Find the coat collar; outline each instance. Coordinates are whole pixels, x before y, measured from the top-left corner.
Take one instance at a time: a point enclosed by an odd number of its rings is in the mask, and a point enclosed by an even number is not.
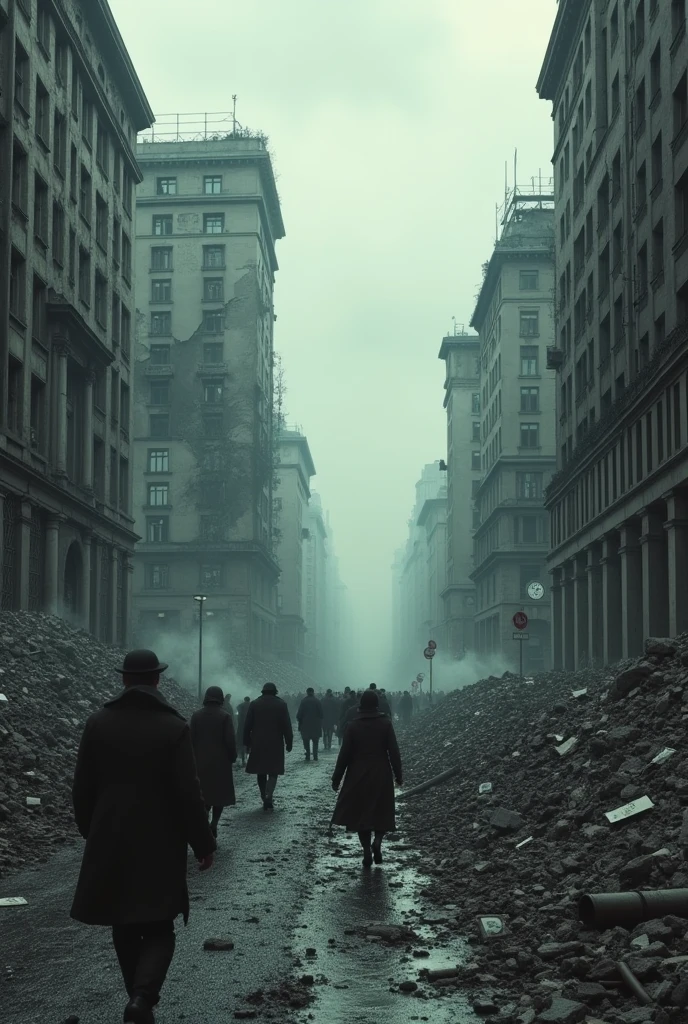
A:
[[[123,688],[119,695],[106,703],[104,707],[127,708],[145,708],[169,712],[183,719],[183,717],[154,686],[142,685]]]

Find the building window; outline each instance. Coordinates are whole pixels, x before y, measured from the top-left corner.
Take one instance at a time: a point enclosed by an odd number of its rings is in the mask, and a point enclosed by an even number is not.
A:
[[[529,544],[544,543],[544,533],[542,517],[534,515],[515,516],[515,539],[516,543]]]
[[[96,157],[98,165],[105,176],[108,177],[109,167],[109,137],[104,123],[98,118],[97,135],[97,140]]]
[[[49,235],[49,214],[48,210],[49,198],[49,192],[47,184],[39,175],[36,174],[34,188],[34,234],[47,248]]]
[[[58,202],[53,202],[52,223],[52,252],[53,260],[61,266],[63,265],[64,259],[65,229],[65,215],[64,210]]]
[[[123,355],[128,358],[130,353],[131,341],[131,315],[128,309],[122,303],[121,308],[121,350]]]
[[[122,276],[127,283],[131,283],[132,259],[131,241],[126,232],[122,231]]]
[[[30,108],[30,68],[28,55],[17,38],[15,45],[15,83],[14,100],[28,115]]]
[[[36,82],[35,117],[35,132],[36,136],[46,148],[50,148],[50,105],[49,94],[42,81],[37,76]]]
[[[24,322],[26,315],[26,263],[23,257],[14,247],[11,254],[10,283],[10,313]]]
[[[26,152],[15,142],[13,149],[12,180],[12,202],[16,209],[26,214],[28,210],[28,161]]]
[[[481,459],[479,451],[472,451],[471,454],[471,471],[480,471],[481,467]]]
[[[97,322],[103,327],[106,327],[107,319],[107,281],[100,273],[96,272],[95,279],[95,314]]]
[[[169,435],[169,414],[154,413],[149,415],[149,436],[155,438],[167,438]]]
[[[169,503],[169,483],[156,483],[148,485],[148,506],[167,506]]]
[[[170,247],[152,247],[151,252],[151,270],[156,271],[168,271],[172,269],[172,259],[173,249]]]
[[[149,400],[151,405],[158,406],[164,406],[169,404],[170,398],[170,386],[168,380],[154,380],[150,382],[150,391]]]
[[[222,468],[222,454],[217,448],[204,450],[202,457],[202,467],[205,471],[214,472],[219,472]]]
[[[535,387],[522,387],[520,390],[520,413],[532,413],[539,412],[539,388]]]
[[[123,170],[122,197],[122,202],[124,210],[130,215],[132,211],[133,191],[133,180],[128,169],[125,167]]]
[[[113,262],[117,268],[119,267],[121,262],[121,237],[122,239],[121,222],[117,217],[113,217]]]
[[[684,71],[673,94],[673,119],[674,137],[678,136],[688,120],[688,79]]]
[[[537,290],[539,285],[539,272],[536,270],[521,270],[519,276],[519,286],[520,290]]]
[[[150,347],[150,361],[151,365],[170,365],[170,358],[171,346],[168,344],[152,344]]]
[[[520,351],[520,376],[539,376],[539,351],[537,346],[521,346]]]
[[[93,104],[86,94],[82,92],[82,137],[89,149],[92,148],[93,134]]]
[[[222,191],[222,176],[204,176],[204,194],[220,194]]]
[[[688,231],[688,171],[685,171],[675,188],[675,237],[677,242],[683,238]]]
[[[479,442],[481,434],[480,431],[480,423],[473,421],[472,424],[472,441]]]
[[[169,536],[169,516],[161,516],[159,517],[147,517],[146,522],[146,538],[149,543],[167,543]]]
[[[214,214],[205,214],[203,218],[203,228],[205,234],[222,234],[224,231],[224,214]]]
[[[148,449],[148,472],[155,473],[169,473],[169,449]]]
[[[516,473],[516,479],[517,497],[524,499],[540,499],[542,496],[542,473]]]
[[[151,284],[151,302],[163,302],[168,303],[172,301],[171,292],[172,279],[162,279],[158,280],[153,280]]]
[[[224,329],[224,313],[221,311],[205,311],[203,314],[202,329],[203,333],[212,334],[221,333]]]
[[[173,234],[173,219],[171,215],[155,215],[152,220],[153,234],[159,236],[168,236]]]
[[[223,362],[224,356],[224,346],[222,342],[206,342],[203,346],[203,362],[206,364],[219,364]]]
[[[121,308],[119,296],[113,291],[111,307],[111,330],[113,349],[119,347],[121,342]]]
[[[171,313],[167,311],[165,312],[155,312],[151,313],[151,323],[150,334],[153,336],[166,336],[171,335]]]
[[[520,423],[520,436],[519,443],[521,448],[539,448],[539,424],[535,423]]]
[[[539,312],[536,310],[528,310],[530,311],[520,310],[520,337],[534,337],[539,336]]]
[[[177,195],[177,177],[162,177],[157,179],[156,184],[156,195]]]
[[[222,432],[223,421],[221,413],[206,413],[202,415],[203,435],[207,438],[217,438],[221,436]]]
[[[204,301],[223,301],[224,297],[224,278],[205,278],[203,284],[203,297]]]
[[[103,197],[96,191],[96,239],[97,243],[104,252],[107,252],[109,223],[109,213],[107,204]]]
[[[168,565],[155,563],[146,565],[146,585],[148,589],[169,589],[169,569]]]
[[[91,220],[92,202],[92,179],[85,166],[82,163],[80,173],[79,210],[82,218],[90,225]]]
[[[79,298],[85,305],[90,306],[91,298],[91,258],[89,252],[83,248],[79,248]]]
[[[223,392],[223,386],[222,381],[208,381],[204,383],[203,400],[204,404],[218,404],[222,402]]]
[[[77,247],[76,232],[70,226],[69,235],[68,262],[68,276],[70,284],[74,285],[76,278],[76,251]]]
[[[203,590],[217,589],[222,586],[222,572],[221,567],[203,565],[201,569],[201,580],[200,585]]]
[[[46,315],[46,287],[44,282],[34,273],[33,282],[32,327],[32,337],[40,342],[45,343]]]
[[[216,246],[203,246],[203,269],[223,269],[225,266],[225,246]]]
[[[30,412],[30,442],[33,449],[40,451],[45,451],[46,433],[45,429],[46,419],[46,386],[41,379],[32,374],[31,379]]]

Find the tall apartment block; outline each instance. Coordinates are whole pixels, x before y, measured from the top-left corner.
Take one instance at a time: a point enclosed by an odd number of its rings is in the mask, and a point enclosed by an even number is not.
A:
[[[481,481],[476,494],[478,513],[474,538],[474,569],[472,576],[476,589],[475,645],[480,653],[500,655],[517,665],[520,654],[511,619],[516,611],[525,610],[529,617],[528,640],[524,642],[524,667],[530,672],[549,667],[551,619],[548,586],[539,601],[528,596],[529,583],[546,583],[546,560],[549,536],[543,493],[555,468],[555,380],[546,367],[547,350],[554,342],[553,197],[550,191],[535,183],[530,189],[513,189],[505,201],[501,235],[484,270],[484,278],[471,324],[480,334],[481,444]]]
[[[552,524],[550,566],[553,576],[554,665],[570,669],[589,661],[609,663],[640,653],[644,636],[676,634],[688,629],[688,358],[688,47],[685,0],[561,0],[537,87],[540,97],[553,102],[557,285],[557,343],[548,357],[558,376],[558,469],[546,496]]]
[[[152,124],[153,116],[106,0],[0,0],[0,605],[3,610],[24,609],[61,614],[105,640],[125,644],[128,640],[130,570],[135,541],[131,501],[130,366],[134,312],[132,251],[134,187],[140,176],[134,149],[136,133]]]
[[[138,144],[137,153],[144,177],[136,198],[137,316],[134,389],[135,511],[139,542],[135,564],[133,603],[141,637],[196,629],[194,595],[204,595],[218,643],[257,656],[273,654],[276,642],[278,564],[274,558],[272,528],[274,471],[278,458],[273,421],[273,288],[277,265],[274,245],[285,234],[270,156],[264,137],[237,129],[229,114],[226,122],[196,125],[182,117],[164,122]]]
[[[443,339],[439,354],[446,366],[444,406],[447,414],[447,554],[446,587],[442,594],[444,605],[444,642],[448,654],[455,659],[474,647],[473,624],[475,612],[475,586],[471,578],[473,567],[473,534],[478,522],[475,501],[481,480],[481,406],[480,383],[480,338],[455,327],[453,334]]]

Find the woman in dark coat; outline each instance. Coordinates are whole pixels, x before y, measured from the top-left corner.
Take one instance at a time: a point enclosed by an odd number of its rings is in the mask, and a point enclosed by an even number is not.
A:
[[[208,813],[212,809],[211,832],[216,836],[219,821],[224,807],[236,805],[232,766],[237,758],[237,751],[233,717],[224,707],[224,696],[221,687],[213,686],[206,690],[203,708],[194,713],[190,722],[191,735],[202,792]]]
[[[333,823],[346,826],[347,831],[357,831],[363,851],[363,863],[365,867],[382,863],[381,845],[384,833],[395,830],[394,779],[400,787],[402,783],[402,765],[396,737],[391,719],[378,710],[378,694],[368,689],[361,696],[358,714],[346,728],[332,779],[332,786],[336,793],[343,778],[344,782],[336,805]],[[371,839],[374,832],[374,839],[371,850]]]

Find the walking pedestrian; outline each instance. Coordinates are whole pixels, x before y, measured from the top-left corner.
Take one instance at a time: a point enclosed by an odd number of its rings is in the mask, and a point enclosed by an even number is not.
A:
[[[319,740],[322,734],[323,710],[320,701],[315,697],[313,687],[308,687],[305,696],[301,702],[297,714],[298,729],[301,735],[305,751],[306,762],[311,760],[311,743],[314,762],[318,760],[318,748]]]
[[[285,763],[284,751],[291,752],[293,743],[293,734],[291,720],[287,704],[279,696],[275,683],[266,683],[263,687],[261,696],[250,703],[244,725],[243,744],[248,754],[246,769],[247,773],[256,775],[264,810],[273,810],[273,796],[279,775],[284,775]]]
[[[358,699],[355,693],[354,694],[348,686],[345,691],[345,695],[340,704],[340,715],[338,727],[338,735],[339,747],[341,748],[344,734],[352,709],[357,709],[358,703]]]
[[[213,836],[217,837],[218,824],[224,807],[236,805],[236,800],[232,766],[237,758],[237,752],[233,716],[224,705],[226,700],[220,687],[212,686],[205,691],[203,708],[192,715],[190,729],[202,792],[208,814],[212,812],[211,829]]]
[[[413,712],[413,701],[411,696],[408,691],[404,691],[399,703],[399,707],[402,721],[405,727],[410,726]]]
[[[331,689],[328,689],[321,702],[323,717],[322,721],[323,739],[323,745],[326,750],[330,750],[332,746],[332,739],[335,727],[338,720],[338,703]]]
[[[238,716],[237,737],[242,766],[245,766],[246,754],[246,750],[244,746],[244,730],[246,717],[250,703],[250,697],[246,696],[238,708]]]
[[[138,650],[127,653],[121,671],[124,691],[87,719],[80,743],[72,790],[75,820],[86,845],[70,916],[86,924],[111,926],[113,942],[129,999],[122,1019],[133,1024],[154,1024],[153,1007],[157,1004],[175,949],[174,921],[180,913],[188,922],[187,846],[191,846],[201,871],[211,867],[216,846],[208,821],[196,769],[189,725],[158,690],[161,674],[167,668],[152,651]]]
[[[363,851],[363,867],[383,863],[381,847],[384,834],[395,829],[394,779],[399,787],[402,783],[402,765],[394,728],[390,718],[379,711],[378,694],[369,689],[361,696],[358,714],[346,729],[332,778],[332,787],[336,793],[344,778],[333,816],[333,824],[344,825],[349,832],[357,832]]]

